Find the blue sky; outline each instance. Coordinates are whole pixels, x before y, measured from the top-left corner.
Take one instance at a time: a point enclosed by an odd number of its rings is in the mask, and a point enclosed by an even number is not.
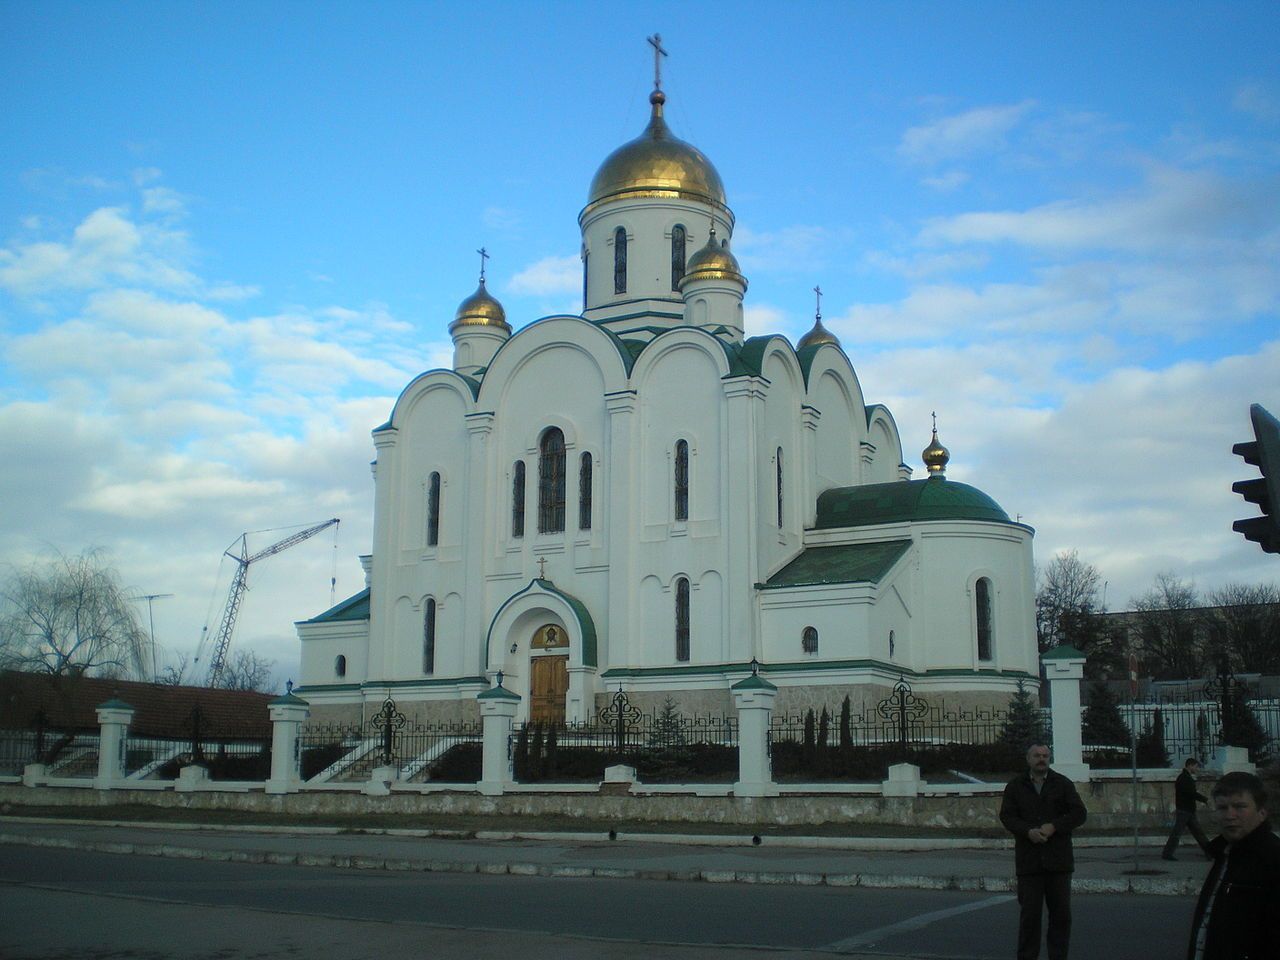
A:
[[[447,322],[476,283],[477,246],[489,248],[491,284],[515,325],[580,306],[577,217],[599,161],[644,127],[653,68],[646,34],[663,34],[669,123],[717,164],[738,222],[733,243],[749,279],[748,330],[799,336],[812,322],[814,284],[824,288],[823,316],[851,356],[868,398],[891,406],[915,466],[935,408],[956,478],[977,484],[1037,529],[1037,557],[1074,547],[1109,580],[1108,606],[1122,608],[1166,569],[1211,589],[1229,581],[1276,581],[1276,562],[1229,530],[1250,509],[1228,488],[1249,473],[1229,445],[1249,437],[1248,403],[1280,411],[1280,16],[1276,4],[751,3],[718,9],[648,3],[611,14],[594,4],[280,3],[8,3],[0,5],[0,456],[0,562],[20,563],[43,550],[105,546],[139,592],[177,594],[156,607],[157,638],[171,651],[191,649],[212,603],[219,552],[241,532],[342,516],[338,593],[358,590],[371,521],[370,432],[414,373],[449,362]],[[294,669],[292,622],[328,605],[332,541],[300,546],[255,570],[238,640]]]

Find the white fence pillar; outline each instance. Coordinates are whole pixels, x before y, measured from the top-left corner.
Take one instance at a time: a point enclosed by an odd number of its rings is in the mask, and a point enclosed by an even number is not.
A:
[[[97,775],[94,781],[95,789],[110,789],[125,778],[125,755],[127,732],[135,712],[134,708],[120,700],[114,698],[96,708],[97,719],[100,727]]]
[[[288,692],[283,696],[273,700],[268,704],[270,719],[273,725],[270,779],[265,783],[265,792],[269,794],[283,794],[297,791],[301,787],[299,741],[301,725],[309,717],[309,702],[293,695],[291,683]]]
[[[502,678],[499,672],[497,686],[484,691],[477,696],[483,721],[482,775],[478,787],[480,793],[486,795],[501,795],[506,787],[513,783],[509,754],[509,741],[514,719],[518,710],[521,698],[501,685]]]
[[[1075,781],[1082,782],[1089,780],[1090,767],[1084,763],[1082,748],[1081,686],[1086,655],[1070,645],[1060,645],[1044,653],[1041,658],[1050,686],[1051,711],[1053,739],[1053,769]]]
[[[769,749],[769,731],[774,702],[777,696],[777,687],[759,676],[753,660],[753,673],[731,687],[735,707],[738,713],[739,737],[739,778],[733,787],[734,797],[754,797],[777,796],[779,791],[772,777]]]

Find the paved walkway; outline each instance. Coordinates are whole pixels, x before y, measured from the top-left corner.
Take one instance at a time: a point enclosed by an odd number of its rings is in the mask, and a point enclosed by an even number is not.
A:
[[[307,865],[362,869],[783,884],[1006,891],[1013,889],[1011,841],[974,838],[953,839],[789,837],[755,839],[751,837],[635,834],[610,836],[591,833],[482,832],[464,837],[449,831],[349,830],[319,827],[234,827],[0,817],[0,842],[176,858]],[[1135,866],[1134,842],[1088,836],[1077,840],[1073,889],[1083,893],[1129,893],[1182,896],[1196,893],[1207,871],[1207,862],[1193,845],[1183,845],[1176,862],[1160,860],[1161,837],[1141,837]]]

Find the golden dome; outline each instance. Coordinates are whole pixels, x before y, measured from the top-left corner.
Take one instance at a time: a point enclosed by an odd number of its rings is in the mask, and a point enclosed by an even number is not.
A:
[[[698,149],[672,136],[663,118],[665,96],[661,90],[655,90],[650,96],[652,111],[650,122],[641,136],[621,146],[608,156],[595,174],[589,192],[588,207],[604,199],[617,199],[629,196],[675,196],[707,202],[719,207],[725,207],[725,194],[721,178],[709,160]]]
[[[509,334],[511,329],[505,318],[505,311],[500,303],[488,293],[483,276],[476,291],[459,305],[454,321],[450,324],[449,331],[451,335],[460,328],[485,326],[498,328]]]
[[[817,315],[813,328],[800,338],[796,347],[797,351],[809,346],[815,346],[823,344],[831,344],[840,348],[840,342],[834,333],[825,328],[821,321],[821,317]]]
[[[713,224],[710,229],[707,244],[694,253],[686,265],[685,274],[681,282],[681,287],[693,280],[707,280],[728,279],[740,282],[745,289],[747,283],[738,263],[728,246],[728,240],[717,241],[715,228]]]
[[[943,475],[950,456],[949,451],[939,442],[937,432],[935,419],[931,442],[922,452],[922,459],[931,477]]]

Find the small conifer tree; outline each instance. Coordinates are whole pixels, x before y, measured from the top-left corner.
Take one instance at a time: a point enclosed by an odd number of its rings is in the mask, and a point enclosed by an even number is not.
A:
[[[1164,739],[1164,723],[1161,709],[1157,706],[1137,739],[1137,762],[1139,766],[1150,768],[1167,767],[1170,763]]]
[[[1015,694],[1011,698],[1006,716],[999,737],[999,742],[1018,751],[1026,750],[1030,744],[1043,738],[1039,707],[1023,680],[1019,680]]]
[[[846,695],[842,702],[839,721],[839,747],[842,752],[846,752],[852,748],[851,713],[851,703],[849,695]]]
[[[648,741],[650,747],[667,748],[681,746],[687,743],[683,719],[674,700],[668,695],[660,712],[654,717]]]
[[[1121,714],[1117,699],[1104,683],[1095,683],[1092,687],[1089,706],[1084,711],[1082,726],[1082,735],[1085,745],[1094,746],[1111,746],[1126,747],[1130,744],[1131,733]]]

